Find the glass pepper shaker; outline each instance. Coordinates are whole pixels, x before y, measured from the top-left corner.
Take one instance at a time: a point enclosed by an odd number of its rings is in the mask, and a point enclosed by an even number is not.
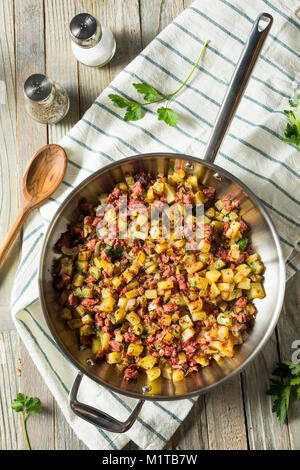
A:
[[[88,66],[99,67],[106,65],[113,57],[116,49],[116,43],[112,32],[100,24],[98,20],[88,13],[80,13],[71,20],[70,25],[71,46],[74,54],[78,61]]]
[[[68,95],[65,89],[58,83],[53,81],[44,75],[42,74],[34,74],[27,78],[24,85],[25,109],[30,116],[37,121],[44,124],[55,124],[62,120],[66,115],[69,109],[69,104],[70,104]]]

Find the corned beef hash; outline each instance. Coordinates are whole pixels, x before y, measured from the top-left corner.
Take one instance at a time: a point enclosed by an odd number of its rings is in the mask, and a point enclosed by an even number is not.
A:
[[[100,206],[94,207],[89,201],[82,201],[79,205],[79,221],[70,225],[57,242],[56,247],[62,254],[53,272],[54,284],[59,293],[59,302],[62,307],[61,316],[68,328],[78,330],[79,349],[90,349],[89,365],[102,358],[124,372],[124,379],[135,380],[140,372],[146,375],[150,383],[162,376],[175,382],[183,380],[185,376],[210,364],[210,360],[221,361],[225,357],[234,357],[235,346],[243,343],[247,336],[247,331],[257,311],[252,299],[265,297],[263,278],[264,266],[258,253],[253,253],[249,236],[249,228],[242,218],[238,200],[216,199],[215,189],[203,187],[196,175],[186,175],[182,168],[169,170],[167,177],[148,174],[126,175],[124,182],[118,183],[110,194],[99,195]],[[194,214],[197,206],[202,205],[205,214],[202,220],[203,237],[193,250],[186,238],[178,238],[175,211],[168,214],[171,231],[168,240],[164,237],[160,226],[145,236],[121,238],[120,234],[127,223],[135,222],[135,227],[150,226],[148,216],[152,207],[163,207],[165,203],[171,208],[176,206],[183,209],[185,204],[191,205]],[[127,197],[128,211],[120,212],[120,197]],[[110,231],[108,222],[117,222],[117,232]],[[143,204],[144,212],[134,210],[139,204]],[[199,222],[191,215],[193,229]]]

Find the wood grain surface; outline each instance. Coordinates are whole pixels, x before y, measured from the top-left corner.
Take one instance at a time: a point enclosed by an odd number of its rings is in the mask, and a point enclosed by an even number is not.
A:
[[[192,2],[185,0],[0,0],[0,79],[6,82],[6,104],[0,106],[0,244],[17,213],[19,205],[19,187],[24,169],[35,151],[47,143],[57,143],[77,121],[106,86],[161,30]],[[293,404],[289,413],[287,425],[280,425],[271,410],[272,400],[265,393],[274,364],[280,359],[290,359],[292,352],[291,346],[300,327],[300,273],[288,283],[284,308],[276,331],[260,355],[239,377],[211,393],[199,398],[189,415],[165,448],[197,449],[300,449],[300,402]],[[33,449],[86,449],[68,425],[18,337],[10,317],[9,300],[14,275],[18,262],[20,242],[14,245],[0,273],[0,449],[26,449],[19,415],[14,414],[9,405],[19,391],[40,397],[45,413],[28,419],[28,429]],[[102,69],[89,68],[78,63],[72,55],[68,35],[68,23],[75,14],[83,11],[94,14],[101,22],[112,30],[117,40],[117,51],[111,63]],[[25,112],[23,98],[23,84],[28,75],[39,72],[44,72],[67,88],[71,101],[70,112],[62,122],[54,126],[41,125],[28,118]],[[127,445],[127,449],[137,449],[136,445],[132,442]],[[19,366],[23,374],[18,378],[16,370]]]

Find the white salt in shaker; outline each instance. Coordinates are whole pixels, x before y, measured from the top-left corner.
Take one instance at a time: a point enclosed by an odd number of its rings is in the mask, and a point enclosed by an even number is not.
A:
[[[88,66],[101,67],[108,63],[114,55],[116,48],[116,43],[113,35],[111,31],[100,25],[97,19],[87,13],[80,13],[73,18],[70,24],[71,46],[74,54],[78,61]]]

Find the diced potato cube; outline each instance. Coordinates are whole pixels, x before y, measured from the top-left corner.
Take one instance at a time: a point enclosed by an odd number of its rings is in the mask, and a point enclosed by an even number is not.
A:
[[[196,312],[191,314],[192,318],[192,319],[194,322],[199,321],[205,321],[207,317],[207,315],[205,311],[198,311],[200,312]]]
[[[113,274],[114,266],[112,263],[110,263],[103,259],[101,259],[99,265],[100,263],[100,267],[102,267],[105,272],[110,276]]]
[[[163,343],[170,344],[173,340],[174,336],[169,332],[167,332],[164,336],[163,341],[165,342]]]
[[[101,272],[100,268],[96,266],[93,266],[89,268],[89,274],[97,280],[99,279]]]
[[[172,379],[174,383],[184,380],[184,374],[183,370],[173,370],[172,373]]]
[[[211,223],[211,224],[217,232],[222,232],[224,228],[224,222],[216,220],[213,220]]]
[[[126,315],[125,309],[121,307],[115,312],[114,313],[114,323],[116,324],[121,323],[124,319]]]
[[[77,273],[79,274],[75,274],[75,275],[72,282],[75,287],[81,287],[83,285],[85,278],[85,276],[81,274]]]
[[[138,365],[143,368],[148,370],[153,368],[157,361],[158,360],[154,357],[150,355],[149,355],[142,358],[138,361]]]
[[[124,297],[120,297],[118,301],[118,306],[122,308],[125,308],[128,302],[128,299]]]
[[[190,274],[192,274],[202,269],[203,267],[203,263],[200,261],[197,262],[193,264],[189,267],[187,268],[187,272]]]
[[[126,315],[126,319],[133,325],[139,324],[141,321],[140,317],[135,312],[131,312]]]
[[[230,292],[231,290],[231,286],[233,286],[233,284],[222,282],[224,283],[218,283],[216,284],[218,289],[221,291],[219,292]]]
[[[251,283],[250,294],[252,299],[259,298],[264,298],[266,294],[263,286],[261,283]]]
[[[187,315],[185,315],[179,319],[179,324],[183,331],[184,330],[188,328],[193,326],[193,322],[190,317],[190,316],[186,314]]]
[[[208,280],[210,284],[214,283],[218,280],[222,273],[216,270],[211,270],[206,272],[206,277]]]
[[[102,346],[100,338],[93,338],[92,343],[91,349],[94,356],[96,356],[97,353],[102,350]]]
[[[139,265],[144,263],[146,258],[146,256],[144,252],[142,251],[141,250],[138,254],[137,258],[136,259],[136,263]]]
[[[193,174],[195,175],[191,175],[187,178],[187,182],[194,188],[197,189],[198,187],[198,182],[197,175]]]
[[[120,363],[121,361],[121,354],[118,352],[112,352],[106,355],[106,359],[108,363],[109,364],[113,364]]]
[[[136,324],[132,326],[132,329],[133,333],[137,335],[138,336],[142,334],[144,329],[143,325],[140,323],[138,324]]]
[[[121,285],[121,281],[119,277],[115,276],[112,280],[112,285],[115,287],[113,288],[117,288]]]
[[[76,313],[80,315],[82,317],[84,316],[87,310],[85,306],[84,308],[84,306],[80,304],[81,305],[78,305],[75,309]]]
[[[90,259],[91,253],[89,250],[84,250],[86,251],[80,251],[78,255],[78,260],[81,261],[85,261]]]
[[[237,287],[240,289],[244,289],[249,290],[250,288],[250,280],[249,278],[245,278],[237,284]]]
[[[160,243],[156,245],[155,248],[156,253],[160,254],[164,252],[168,247],[168,244],[166,243]]]
[[[150,203],[151,202],[153,201],[155,197],[154,192],[152,187],[150,187],[147,192],[147,199]]]
[[[176,184],[181,181],[185,178],[185,171],[182,169],[176,169],[175,171],[171,172],[169,172],[168,177],[168,181],[174,184]]]
[[[128,298],[129,299],[138,297],[139,293],[139,290],[137,289],[133,289],[125,293],[126,298]]]
[[[158,283],[158,289],[164,290],[171,289],[172,289],[174,285],[172,280],[167,280],[159,282]]]
[[[153,367],[152,369],[146,370],[147,377],[150,382],[154,381],[155,380],[160,377],[161,373],[161,369],[158,367]]]
[[[114,306],[116,301],[113,297],[108,297],[110,298],[106,298],[101,302],[100,306],[100,310],[104,311],[105,312],[109,312],[113,311]]]
[[[242,273],[238,272],[234,275],[234,282],[237,284],[244,279],[244,275]]]
[[[248,264],[250,264],[256,261],[260,261],[260,257],[257,253],[253,253],[255,254],[250,255],[246,260]]]
[[[208,266],[209,271],[210,270],[214,269],[219,270],[225,266],[225,264],[221,259],[217,259],[216,261]]]
[[[173,187],[167,183],[165,183],[165,189],[164,187],[165,194],[167,201],[168,204],[172,204],[176,199],[176,192],[174,188],[175,187]]]
[[[81,326],[79,330],[80,337],[81,336],[90,336],[94,334],[94,330],[90,324],[86,324],[82,326]]]
[[[193,357],[194,360],[203,367],[208,366],[209,364],[209,359],[198,355],[197,355]]]
[[[145,269],[145,273],[147,274],[151,274],[155,272],[157,268],[157,265],[154,263],[153,262],[150,266]]]
[[[218,336],[221,341],[227,340],[229,336],[229,330],[227,326],[223,325],[218,328]]]
[[[101,346],[103,350],[108,349],[109,345],[109,343],[111,335],[108,333],[100,331],[99,334],[99,335],[101,342]]]
[[[161,196],[163,194],[164,190],[164,183],[162,182],[156,181],[152,187],[154,192],[159,195]]]
[[[81,319],[83,324],[93,324],[94,321],[93,320],[92,316],[89,314],[84,315]]]
[[[203,191],[199,190],[199,191],[195,193],[194,197],[195,199],[195,203],[196,205],[200,205],[204,204],[208,200],[206,196],[204,195]]]
[[[230,227],[229,228],[226,232],[226,237],[229,238],[234,238],[238,235],[240,227],[240,223],[236,221],[234,221],[230,223]]]
[[[193,302],[190,302],[188,305],[188,307],[191,313],[195,313],[201,311],[203,307],[203,303],[202,299],[199,299]]]
[[[203,277],[197,276],[195,279],[196,287],[200,290],[200,294],[201,296],[201,291],[203,291],[203,295],[206,295],[207,291],[207,290],[209,283],[208,279],[207,279]]]
[[[264,270],[264,266],[263,263],[262,263],[258,261],[253,261],[255,262],[252,262],[250,266],[253,273],[254,272],[256,274],[260,274]]]
[[[182,339],[182,343],[184,343],[190,339],[195,335],[195,331],[194,328],[190,327],[186,329],[185,329],[182,334],[181,339]]]
[[[124,279],[127,284],[132,280],[134,276],[132,272],[131,273],[128,267],[122,274],[122,275]]]
[[[233,245],[229,251],[228,255],[229,255],[230,260],[235,262],[238,261],[240,255],[240,251],[238,245]]]
[[[145,295],[147,299],[156,299],[157,297],[157,290],[155,289],[149,289],[145,290]]]
[[[160,321],[163,326],[169,326],[171,324],[172,320],[172,319],[171,315],[165,313],[165,314],[162,315]]]
[[[223,342],[217,341],[213,341],[209,343],[209,347],[213,349],[215,349],[221,352],[223,352],[225,348],[224,347],[222,343]]]
[[[185,352],[182,352],[178,353],[178,356],[179,364],[182,364],[186,362],[187,360]]]
[[[249,266],[246,264],[242,264],[238,266],[237,266],[236,270],[240,273],[245,277],[249,276],[251,274],[251,270]]]
[[[127,354],[130,356],[135,356],[135,357],[140,355],[141,354],[143,350],[143,346],[138,344],[132,343],[130,343],[127,350]]]
[[[133,177],[130,175],[126,175],[125,178],[125,180],[127,184],[130,189],[134,189],[133,188],[135,184],[135,181]]]
[[[221,325],[226,325],[224,326],[231,327],[232,325],[232,318],[231,316],[227,314],[222,313],[218,315],[217,319],[217,323]]]
[[[210,295],[212,297],[217,297],[220,293],[220,292],[216,284],[214,283],[211,284]]]
[[[211,244],[208,242],[204,240],[201,240],[199,244],[199,250],[204,253],[206,253],[210,252]]]
[[[231,283],[233,281],[234,275],[233,270],[229,268],[230,269],[223,269],[219,272],[221,272],[222,280],[225,283]]]

